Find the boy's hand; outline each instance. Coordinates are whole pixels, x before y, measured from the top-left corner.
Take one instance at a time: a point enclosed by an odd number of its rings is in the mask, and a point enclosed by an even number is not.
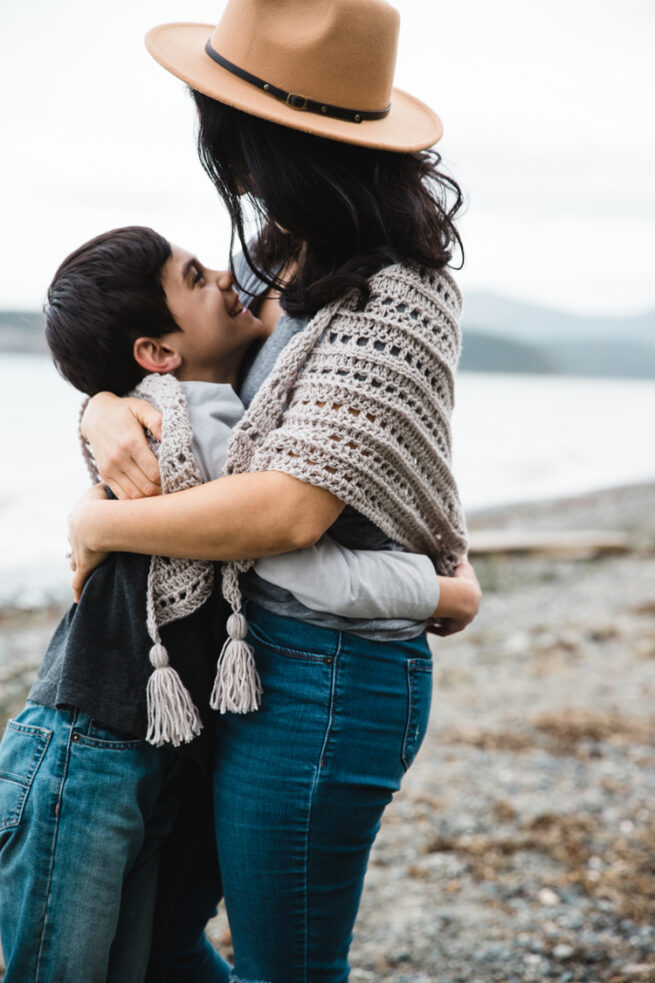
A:
[[[105,488],[103,483],[94,486],[85,492],[68,517],[68,538],[71,549],[69,556],[71,569],[74,573],[72,583],[74,602],[79,602],[84,584],[93,570],[102,563],[109,554],[92,550],[87,544],[87,533],[85,520],[87,516],[89,503],[108,499]]]
[[[482,592],[475,572],[466,555],[464,555],[455,570],[452,578],[439,578],[442,585],[444,580],[460,580],[462,589],[458,591],[457,609],[457,616],[444,616],[435,611],[435,615],[439,620],[437,624],[428,626],[427,631],[432,634],[436,634],[443,637],[460,632],[474,620],[478,612],[482,596]],[[438,609],[443,601],[441,596]]]
[[[428,633],[437,635],[444,637],[460,632],[466,628],[474,618],[459,619],[447,617],[441,618],[438,624],[429,625],[426,630]]]
[[[158,462],[147,443],[144,430],[148,428],[157,439],[161,441],[161,413],[146,401],[130,397],[120,398],[111,393],[101,392],[89,401],[81,421],[82,434],[89,442],[101,476],[104,482],[108,484],[118,499],[133,499],[161,494],[161,482]]]

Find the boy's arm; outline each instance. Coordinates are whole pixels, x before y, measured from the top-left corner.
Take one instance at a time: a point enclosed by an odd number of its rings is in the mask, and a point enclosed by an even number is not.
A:
[[[435,617],[461,617],[470,605],[470,589],[458,578],[438,577],[428,556],[395,551],[350,550],[325,535],[316,545],[307,549],[258,560],[254,568],[261,578],[290,591],[300,602],[312,609],[352,618],[374,619],[397,618],[422,621]]]

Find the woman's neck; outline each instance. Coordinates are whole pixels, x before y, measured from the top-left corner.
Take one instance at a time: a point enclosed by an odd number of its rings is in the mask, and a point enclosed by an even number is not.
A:
[[[283,313],[280,301],[281,289],[270,287],[258,300],[257,309],[252,311],[263,321],[266,338],[271,335],[279,318]],[[297,259],[288,262],[279,272],[278,279],[283,283],[287,283],[293,276],[297,268]]]

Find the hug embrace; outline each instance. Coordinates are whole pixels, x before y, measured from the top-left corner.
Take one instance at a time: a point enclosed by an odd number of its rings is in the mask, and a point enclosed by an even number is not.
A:
[[[82,448],[94,482],[68,520],[75,602],[55,631],[24,710],[9,723],[0,747],[0,935],[8,983],[183,983],[341,983],[349,978],[348,953],[370,851],[384,811],[424,740],[432,693],[432,655],[425,636],[460,632],[477,614],[481,591],[467,557],[466,528],[451,465],[451,422],[462,295],[447,268],[460,241],[454,220],[462,199],[457,183],[438,170],[441,120],[428,106],[393,86],[399,15],[385,0],[229,0],[218,25],[168,24],[150,30],[145,43],[155,59],[189,86],[197,113],[199,159],[232,218],[229,269],[216,271],[149,228],[133,226],[101,234],[64,259],[47,291],[46,336],[56,367],[87,399],[80,423]],[[234,967],[214,951],[204,928],[224,897],[234,946]],[[245,234],[249,208],[258,220],[254,236]]]

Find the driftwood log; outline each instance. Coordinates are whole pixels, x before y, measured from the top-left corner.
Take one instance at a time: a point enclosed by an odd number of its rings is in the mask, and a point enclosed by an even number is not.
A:
[[[502,554],[537,554],[574,559],[588,559],[606,553],[622,553],[633,552],[634,546],[630,537],[624,533],[601,530],[589,530],[573,531],[563,530],[494,529],[490,530],[471,530],[469,555],[476,556]]]

